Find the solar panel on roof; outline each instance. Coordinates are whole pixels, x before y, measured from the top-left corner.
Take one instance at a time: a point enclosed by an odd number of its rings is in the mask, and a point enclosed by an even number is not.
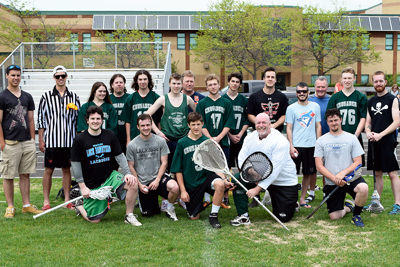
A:
[[[146,16],[140,15],[141,16],[137,16],[137,28],[142,30],[145,29],[146,29]]]
[[[115,16],[115,28],[120,29],[124,29],[126,28],[125,17],[127,16]]]
[[[179,29],[179,17],[177,16],[169,16],[169,29]]]
[[[126,24],[127,29],[135,29],[136,25],[136,16],[133,16],[130,15],[126,16]]]
[[[386,31],[391,31],[392,29],[389,18],[387,17],[380,17],[381,22],[381,26],[382,26],[381,30]]]
[[[115,20],[114,16],[104,16],[104,29],[114,29],[114,24]]]
[[[370,24],[370,20],[369,18],[371,17],[361,17],[360,19],[361,27],[366,30],[367,30],[367,31],[371,29]]]
[[[148,19],[147,29],[151,30],[152,29],[158,29],[157,26],[158,28],[157,21],[157,17],[155,16],[149,16]]]
[[[371,30],[376,31],[381,31],[381,26],[379,17],[370,17],[371,25]]]
[[[400,18],[398,17],[390,17],[391,24],[392,26],[392,30],[395,31],[400,31]]]
[[[200,29],[200,25],[195,18],[195,16],[190,16],[190,23],[191,27],[190,28],[194,30],[196,30]]]
[[[168,29],[168,16],[158,16],[158,28],[161,29]]]
[[[180,16],[180,29],[190,29],[189,26],[189,16]]]
[[[104,16],[94,15],[93,18],[93,25],[92,29],[96,30],[99,29],[103,29],[103,26]]]

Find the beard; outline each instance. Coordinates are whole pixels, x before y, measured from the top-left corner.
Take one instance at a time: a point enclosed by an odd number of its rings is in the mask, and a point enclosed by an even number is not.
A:
[[[383,92],[385,89],[384,85],[383,87],[375,87],[373,88],[377,91],[375,92]]]

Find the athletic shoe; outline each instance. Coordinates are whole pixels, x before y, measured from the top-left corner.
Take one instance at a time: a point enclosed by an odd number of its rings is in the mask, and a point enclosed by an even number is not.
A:
[[[161,206],[161,212],[166,212],[167,211],[168,201],[167,200],[163,200]]]
[[[172,205],[171,209],[167,209],[166,214],[167,217],[174,221],[178,221],[178,219],[175,212],[175,209]]]
[[[231,209],[231,206],[227,205],[223,202],[221,202],[221,206],[220,204],[221,208],[226,209]]]
[[[372,203],[372,200],[369,204],[364,206],[363,209],[368,210],[370,207]]]
[[[205,208],[211,203],[208,201],[204,201],[203,203],[203,207]]]
[[[13,205],[12,207],[10,207],[6,208],[6,212],[4,216],[6,218],[14,218],[15,213],[15,209]]]
[[[248,216],[240,215],[238,215],[238,216],[234,218],[234,219],[230,221],[230,224],[233,226],[247,225],[251,224],[251,222]]]
[[[395,204],[393,205],[392,206],[393,209],[389,212],[389,215],[399,214],[400,212],[400,206],[398,204]]]
[[[125,215],[125,223],[130,224],[136,226],[142,226],[142,225],[137,219],[137,215],[132,213],[131,213],[127,215]]]
[[[211,213],[209,216],[209,221],[212,227],[215,228],[221,228],[221,226],[218,220],[218,213]]]
[[[179,202],[178,200],[180,206],[184,209],[187,210],[187,208],[185,202],[183,201],[179,198]]]
[[[300,212],[300,203],[298,202],[296,202],[295,212]]]
[[[259,206],[259,204],[254,198],[253,201],[249,204],[248,205],[249,208],[254,208]],[[259,195],[254,197],[257,198],[259,200],[260,200],[260,196]]]
[[[364,227],[364,224],[360,216],[361,215],[356,215],[352,217],[352,223],[357,227]]]
[[[31,205],[27,207],[23,207],[22,209],[22,213],[26,213],[39,214],[43,212],[42,210],[36,209],[38,208],[34,205],[30,204]]]
[[[352,200],[346,199],[344,205],[349,208],[351,213],[353,213],[354,209],[354,204]]]

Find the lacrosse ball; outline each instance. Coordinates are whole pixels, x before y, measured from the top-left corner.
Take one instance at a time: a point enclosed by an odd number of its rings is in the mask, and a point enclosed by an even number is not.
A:
[[[296,159],[298,157],[298,153],[295,152],[294,155]]]
[[[145,190],[143,191],[148,192],[148,189],[146,188],[143,189]]]

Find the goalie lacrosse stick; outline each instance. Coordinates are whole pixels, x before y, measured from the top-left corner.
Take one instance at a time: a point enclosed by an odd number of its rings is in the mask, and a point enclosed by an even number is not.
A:
[[[106,186],[102,188],[97,190],[91,190],[90,193],[90,198],[94,199],[103,200],[111,197],[113,187],[111,186]],[[60,208],[70,203],[78,201],[78,200],[83,198],[83,196],[79,196],[79,197],[73,199],[69,201],[63,203],[53,208],[47,210],[39,214],[33,216],[34,219],[48,213]]]
[[[353,171],[342,179],[347,182],[347,185],[356,180],[360,177],[361,177],[361,171],[357,171],[361,168],[362,165],[361,164],[357,166],[354,171]],[[336,186],[326,198],[325,196],[325,198],[305,219],[309,219],[313,214],[315,214],[318,209],[328,200],[339,187],[340,186]]]
[[[376,181],[375,168],[374,149],[374,144],[375,143],[371,142],[371,153],[373,165],[373,169],[374,185],[374,189],[373,193],[371,197],[371,203],[367,209],[366,210],[373,213],[380,213],[384,211],[384,207],[382,205],[380,201],[380,196],[377,190],[376,189]]]
[[[208,139],[200,144],[196,149],[193,155],[193,159],[196,164],[203,168],[208,170],[212,172],[221,172],[229,176],[235,180],[247,193],[248,189],[241,183],[230,173],[228,165],[223,151],[219,145],[214,140]],[[260,152],[257,152],[250,155],[245,161],[242,168],[242,173],[244,169],[246,174],[243,174],[245,181],[259,181],[267,178],[272,172],[272,164],[266,155]],[[260,202],[260,200],[256,199],[257,202],[279,223],[287,230],[290,231],[275,215]],[[251,163],[247,164],[245,162],[254,162],[256,166],[251,167]],[[267,171],[264,173],[259,173],[257,172],[262,170]],[[252,160],[254,154],[256,159]],[[265,158],[263,160],[261,155]],[[266,165],[263,168],[262,165]]]

